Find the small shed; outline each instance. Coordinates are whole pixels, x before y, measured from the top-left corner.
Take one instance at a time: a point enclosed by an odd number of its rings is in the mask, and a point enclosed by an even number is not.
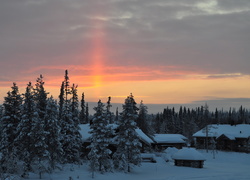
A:
[[[204,162],[206,160],[204,156],[199,152],[196,149],[192,148],[184,148],[178,151],[178,152],[174,154],[172,158],[173,158],[175,162],[175,166],[182,166],[198,168],[203,168]]]

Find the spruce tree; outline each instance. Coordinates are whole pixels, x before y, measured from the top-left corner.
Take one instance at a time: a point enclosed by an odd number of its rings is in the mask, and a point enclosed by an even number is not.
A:
[[[65,100],[64,98],[65,94],[64,89],[64,80],[61,85],[59,99],[59,118],[60,120],[62,116],[62,112]]]
[[[47,171],[47,167],[44,166],[45,162],[43,161],[47,161],[49,157],[49,154],[47,150],[47,145],[48,147],[47,140],[47,134],[48,130],[46,129],[47,119],[45,119],[45,114],[47,103],[47,94],[48,94],[45,90],[44,86],[45,82],[43,80],[43,76],[41,75],[37,78],[34,90],[34,95],[36,106],[36,110],[39,116],[39,120],[35,123],[34,132],[34,153],[36,158],[34,160],[38,167],[36,168],[40,171],[39,172],[41,178],[42,172]]]
[[[143,103],[143,101],[141,101],[139,108],[139,114],[137,120],[137,124],[138,128],[140,128],[145,134],[152,135],[152,131],[149,126],[148,117],[147,105],[146,107]]]
[[[86,116],[86,123],[89,123],[89,107],[87,102],[86,107],[86,114],[85,112]]]
[[[52,170],[55,169],[56,165],[62,161],[61,157],[63,152],[60,140],[60,125],[58,119],[58,107],[57,102],[52,98],[54,97],[50,97],[47,101],[47,104],[45,114],[46,124],[45,122],[46,136],[46,141],[47,147],[46,149],[48,153],[48,157],[49,165]]]
[[[81,104],[81,109],[79,117],[80,124],[87,124],[86,119],[86,108],[85,101],[84,97],[85,97],[84,93],[82,93]]]
[[[113,119],[113,114],[110,110],[111,106],[112,108],[111,102],[111,98],[109,95],[106,107],[106,116],[107,114],[108,123],[111,124],[114,122]]]
[[[17,169],[16,165],[18,156],[17,155],[17,149],[16,149],[18,144],[17,141],[18,132],[17,131],[17,127],[21,120],[21,110],[23,98],[22,98],[17,85],[13,82],[12,91],[7,92],[7,97],[3,98],[5,99],[3,105],[4,109],[1,120],[1,133],[0,150],[1,154],[2,152],[1,161],[1,167],[5,172],[6,173],[14,173]]]
[[[80,163],[80,154],[81,142],[81,138],[80,131],[79,133],[80,128],[77,122],[75,120],[74,122],[75,113],[74,115],[72,111],[74,108],[74,114],[76,109],[75,103],[76,105],[76,97],[78,96],[74,96],[74,99],[70,98],[70,95],[77,92],[72,92],[72,88],[70,88],[70,84],[69,79],[68,72],[66,69],[65,74],[64,85],[61,87],[64,87],[65,96],[61,99],[64,101],[62,108],[61,116],[60,120],[61,132],[61,142],[64,155],[64,159],[65,163]],[[74,102],[74,106],[73,107],[72,102]],[[73,89],[75,90],[75,86]]]
[[[119,115],[118,106],[116,109],[115,122],[115,124],[117,124],[119,120]]]
[[[36,155],[36,149],[35,145],[36,141],[36,128],[35,128],[39,120],[39,116],[36,107],[35,101],[35,97],[33,87],[30,82],[27,86],[26,91],[24,95],[24,102],[22,110],[22,117],[20,122],[17,127],[18,133],[17,144],[18,142],[18,151],[20,159],[22,159],[25,163],[24,169],[25,173],[29,173],[27,172],[31,170],[31,164],[33,160]]]
[[[2,134],[3,136],[1,140],[1,150],[4,149],[8,151],[8,152],[12,152],[13,147],[14,149],[15,144],[13,144],[17,136],[17,132],[16,130],[19,123],[21,119],[21,112],[22,100],[23,100],[19,92],[18,85],[17,87],[16,83],[13,83],[12,90],[7,93],[7,97],[4,98],[5,100],[3,104],[4,108],[4,111],[3,116],[1,120],[2,130]]]
[[[44,86],[45,82],[43,81],[43,77],[41,74],[40,77],[37,78],[34,91],[35,93],[35,99],[38,112],[40,120],[44,121],[45,112],[47,100],[47,94],[49,94],[45,91]]]
[[[132,94],[125,99],[125,103],[123,106],[123,111],[121,114],[121,119],[119,122],[118,127],[118,131],[116,139],[117,141],[117,149],[114,155],[113,154],[114,161],[114,165],[116,169],[122,170],[126,172],[130,172],[133,165],[139,166],[141,162],[140,150],[141,146],[137,134],[135,130],[137,128],[135,120],[137,119],[138,115],[137,110],[138,112],[138,108],[136,107],[136,103],[134,99]]]
[[[104,110],[104,104],[99,100],[97,107],[94,108],[95,112],[92,122],[91,127],[90,125],[91,131],[90,130],[91,136],[91,143],[89,147],[90,148],[90,152],[88,156],[90,160],[90,167],[92,171],[98,170],[93,168],[94,163],[98,168],[99,171],[103,173],[112,169],[112,164],[110,156],[111,152],[112,151],[108,149],[108,147],[111,141],[111,128],[108,127],[108,122],[107,111]]]
[[[72,95],[70,109],[71,107],[72,118],[75,124],[75,126],[78,126],[79,124],[79,109],[78,111],[79,104],[77,92],[77,88],[78,86],[74,84],[73,84],[71,88],[71,93]]]

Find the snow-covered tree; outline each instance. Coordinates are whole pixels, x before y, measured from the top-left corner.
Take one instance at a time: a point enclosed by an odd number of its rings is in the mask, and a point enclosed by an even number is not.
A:
[[[79,104],[77,92],[77,88],[78,86],[74,84],[73,84],[71,88],[71,93],[72,95],[70,107],[72,114],[72,118],[74,122],[76,125],[77,127],[79,124],[79,109],[78,111]]]
[[[116,169],[122,170],[126,172],[130,172],[133,165],[139,166],[141,162],[140,150],[141,146],[137,134],[135,130],[137,128],[135,120],[137,119],[138,115],[137,110],[138,112],[138,108],[136,107],[136,103],[132,94],[125,99],[125,103],[123,106],[123,111],[121,114],[121,119],[119,122],[118,126],[118,130],[116,138],[117,142],[117,150],[113,156],[114,161],[114,165]]]
[[[54,97],[50,97],[47,101],[47,104],[45,114],[46,124],[45,122],[46,136],[46,141],[47,147],[46,149],[48,153],[48,158],[49,164],[51,169],[55,169],[56,165],[56,164],[61,162],[62,152],[63,152],[60,141],[60,125],[58,119],[58,109],[57,102],[52,98]]]
[[[13,82],[12,91],[7,92],[7,97],[3,98],[5,99],[3,104],[4,110],[1,120],[1,137],[0,144],[1,162],[1,168],[6,171],[4,172],[12,173],[16,171],[17,161],[17,145],[18,145],[16,141],[18,136],[17,127],[21,120],[21,108],[23,99],[22,98],[17,85]]]
[[[84,93],[82,93],[81,104],[81,109],[79,117],[79,120],[81,124],[87,124],[88,122],[86,120],[86,108],[85,101],[84,97],[85,97]]]
[[[86,122],[89,123],[89,107],[87,102],[86,107],[86,114],[85,112],[86,116]]]
[[[43,77],[41,74],[40,77],[37,78],[34,90],[35,94],[35,100],[39,116],[40,120],[44,121],[45,112],[47,100],[47,94],[49,94],[45,91],[44,86],[45,82],[43,81]]]
[[[116,109],[115,119],[115,123],[118,123],[119,119],[119,115],[118,106]]]
[[[114,120],[114,115],[113,114],[110,110],[111,106],[112,108],[111,102],[111,98],[109,95],[106,107],[106,113],[107,119],[109,124],[111,124],[114,122],[113,118]]]
[[[36,137],[33,137],[37,134],[35,126],[36,127],[37,126],[39,119],[39,115],[36,108],[33,86],[32,86],[30,82],[27,86],[26,91],[24,95],[24,102],[22,110],[22,117],[20,122],[17,127],[18,133],[17,141],[18,145],[18,152],[20,159],[22,159],[25,163],[24,170],[27,172],[31,170],[31,164],[33,160],[36,155],[36,150],[34,149],[37,144],[36,143]]]
[[[23,100],[19,92],[18,85],[17,87],[16,83],[13,83],[12,90],[7,93],[7,97],[4,98],[5,100],[3,104],[4,108],[4,111],[3,116],[1,120],[2,131],[1,146],[1,150],[4,149],[5,149],[9,152],[11,152],[15,145],[14,142],[17,136],[17,132],[16,130],[19,123],[21,119],[21,112],[22,100]]]
[[[139,113],[136,123],[137,121],[137,126],[146,134],[151,135],[153,134],[153,130],[150,128],[149,123],[148,114],[146,113],[148,113],[147,109],[148,109],[146,105],[143,104],[143,101],[141,101],[139,107]]]
[[[95,164],[97,166],[99,171],[103,173],[112,169],[112,163],[110,155],[112,151],[108,149],[108,147],[111,142],[111,138],[112,130],[108,125],[108,120],[107,111],[104,110],[104,104],[99,100],[97,107],[94,108],[95,112],[92,122],[91,127],[90,125],[91,131],[90,130],[91,136],[91,143],[89,147],[90,148],[90,152],[88,156],[90,160],[90,167],[92,171],[98,170],[97,169],[93,169]]]
[[[44,86],[45,82],[43,80],[43,76],[41,75],[37,78],[34,90],[34,97],[36,105],[36,110],[39,116],[39,118],[34,127],[32,127],[34,132],[35,132],[33,136],[34,142],[34,151],[35,157],[34,162],[37,166],[41,177],[42,173],[48,169],[45,166],[43,161],[48,160],[49,156],[47,149],[48,144],[47,143],[47,130],[45,126],[47,123],[47,119],[45,119],[47,102],[47,94],[48,94],[45,90]]]
[[[64,87],[64,94],[65,96],[61,98],[64,102],[62,108],[61,116],[60,120],[61,132],[61,142],[64,155],[64,161],[70,163],[80,163],[80,156],[81,140],[81,136],[79,131],[80,129],[79,124],[74,121],[74,118],[75,114],[73,114],[72,109],[76,108],[77,107],[71,108],[73,107],[71,103],[72,103],[73,99],[68,96],[72,94],[72,90],[70,87],[68,72],[66,69],[65,74],[64,85],[61,87]],[[74,98],[75,104],[76,102]],[[76,92],[77,91],[73,92],[76,93]]]
[[[62,112],[65,100],[64,98],[65,94],[64,89],[64,80],[61,85],[59,99],[59,118],[60,120],[62,116]]]

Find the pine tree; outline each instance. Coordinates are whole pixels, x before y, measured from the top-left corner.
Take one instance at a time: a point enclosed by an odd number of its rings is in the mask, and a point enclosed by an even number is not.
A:
[[[35,133],[33,134],[34,142],[34,151],[35,157],[34,161],[37,165],[38,167],[37,168],[41,178],[42,172],[43,172],[47,171],[47,167],[44,166],[44,162],[42,161],[48,160],[49,156],[47,149],[47,141],[46,137],[48,132],[45,126],[47,123],[47,119],[45,119],[45,114],[47,103],[47,94],[49,94],[45,91],[44,86],[45,82],[43,81],[43,77],[41,74],[40,76],[36,81],[34,92],[34,96],[36,105],[36,110],[39,116],[39,120],[35,123],[35,127],[33,127]]]
[[[64,98],[65,94],[64,89],[64,80],[61,85],[60,93],[59,98],[59,118],[60,120],[62,116],[62,112],[65,100]]]
[[[26,91],[24,95],[24,102],[22,112],[22,117],[20,122],[18,125],[17,129],[19,134],[18,135],[17,141],[18,145],[18,151],[20,159],[22,159],[25,163],[24,169],[25,173],[29,173],[27,172],[31,170],[31,164],[33,160],[36,155],[36,152],[34,148],[35,144],[36,138],[34,137],[37,132],[35,132],[36,128],[35,128],[39,119],[39,115],[36,108],[33,86],[32,86],[30,82],[27,86]]]
[[[163,117],[162,113],[157,113],[154,121],[154,129],[156,133],[162,133],[161,128],[162,130],[161,126],[162,128],[163,121]]]
[[[111,106],[112,108],[111,102],[111,98],[109,95],[106,107],[106,116],[107,114],[108,123],[111,124],[114,122],[113,119],[113,114],[110,110]]]
[[[68,96],[73,93],[71,88],[70,87],[68,72],[66,69],[65,74],[64,85],[61,87],[64,87],[65,96],[61,98],[64,102],[62,108],[61,116],[60,120],[61,132],[61,142],[64,155],[64,159],[65,163],[80,163],[80,156],[81,140],[81,136],[79,131],[80,129],[79,125],[74,120],[75,114],[73,114],[72,109],[76,110],[75,104],[77,104],[76,101],[76,91],[75,91],[74,100],[71,98]],[[74,101],[74,108],[73,107],[72,102]],[[75,87],[73,89],[75,90]]]
[[[86,122],[86,110],[85,101],[84,96],[85,98],[84,93],[82,93],[81,105],[81,109],[79,117],[79,120],[81,124],[86,124],[89,122]]]
[[[74,84],[73,84],[71,88],[71,92],[72,96],[71,101],[71,106],[72,118],[75,124],[75,126],[78,126],[79,124],[79,109],[78,111],[79,104],[77,92],[77,88],[78,86]]]
[[[50,167],[52,170],[55,169],[57,163],[59,163],[63,160],[61,159],[63,151],[61,146],[60,137],[60,125],[58,119],[58,109],[57,102],[52,98],[54,97],[50,97],[47,101],[46,111],[45,116],[46,121],[45,125],[46,133],[46,141],[47,147],[46,149],[48,153],[48,158]]]
[[[93,165],[95,164],[98,168],[99,171],[103,173],[112,169],[112,164],[110,156],[111,152],[112,151],[108,149],[108,147],[111,141],[111,130],[108,126],[108,122],[107,111],[105,112],[104,108],[104,104],[99,100],[97,107],[94,108],[95,112],[92,122],[91,127],[90,125],[91,131],[90,130],[91,136],[91,143],[89,147],[90,148],[90,152],[88,156],[90,159],[90,166],[93,172],[94,171],[98,169],[93,169]]]
[[[151,135],[153,134],[151,128],[149,127],[148,116],[147,106],[144,105],[142,100],[139,107],[139,114],[137,120],[137,126],[146,134]]]
[[[43,81],[43,77],[41,74],[39,78],[37,78],[34,91],[35,93],[35,99],[38,112],[40,120],[44,120],[46,106],[47,100],[47,94],[49,94],[45,91],[44,86],[45,82]]]
[[[85,112],[86,116],[86,123],[89,123],[89,107],[87,102],[86,107],[86,114]]]
[[[115,122],[117,124],[119,120],[119,116],[118,107],[116,109]]]
[[[17,135],[18,137],[17,127],[21,120],[21,108],[23,99],[19,93],[19,91],[18,87],[15,82],[14,84],[13,82],[12,91],[7,92],[7,97],[4,98],[5,100],[3,104],[4,109],[1,120],[1,133],[0,150],[1,154],[2,152],[1,164],[1,168],[5,170],[5,172],[10,173],[14,173],[17,169],[16,165],[17,159],[17,150],[16,148],[18,144],[17,143]]]
[[[141,146],[137,135],[135,129],[137,128],[136,125],[135,120],[137,119],[138,115],[137,110],[138,112],[138,108],[136,107],[136,103],[134,99],[132,94],[125,99],[125,103],[123,106],[123,111],[121,114],[121,120],[119,121],[117,137],[117,150],[114,155],[114,167],[120,170],[124,170],[126,172],[130,172],[133,164],[134,165],[139,166],[141,162],[140,150]]]
[[[20,121],[21,117],[21,112],[22,100],[23,100],[20,94],[19,93],[18,87],[15,82],[14,84],[13,82],[12,91],[7,92],[7,97],[4,98],[5,100],[3,104],[4,108],[3,118],[1,119],[2,131],[3,136],[1,140],[1,149],[5,149],[9,152],[11,152],[15,145],[15,144],[12,143],[16,140],[17,134],[16,129]]]

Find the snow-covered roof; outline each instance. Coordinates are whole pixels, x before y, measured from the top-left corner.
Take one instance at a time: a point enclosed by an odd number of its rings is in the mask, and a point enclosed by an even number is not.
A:
[[[196,149],[192,148],[184,148],[182,149],[181,149],[171,157],[174,159],[177,160],[206,160],[204,156],[199,152]]]
[[[82,139],[84,143],[85,142],[88,141],[91,136],[90,132],[91,130],[89,124],[82,124],[78,126],[80,127],[80,134],[82,135]],[[153,143],[152,139],[149,138],[141,129],[137,128],[136,130],[135,128],[136,133],[137,133],[139,138],[146,143],[149,144]],[[118,125],[114,124],[109,125],[112,126],[113,129],[115,129],[118,127],[116,126]]]
[[[186,143],[186,141],[184,140],[188,139],[184,136],[180,134],[155,134],[153,138],[156,143]]]
[[[223,135],[229,139],[231,140],[235,140],[235,136],[234,135],[225,133],[226,134],[222,134],[219,136],[216,137],[218,138]]]
[[[227,137],[232,140],[233,140],[236,138],[246,138],[250,137],[250,125],[248,124],[241,124],[234,126],[228,125],[223,125],[211,124],[213,125],[208,125],[208,137],[219,137],[224,134]],[[193,136],[196,137],[206,137],[206,129],[204,128],[194,134]]]
[[[146,143],[150,145],[152,143],[153,143],[152,139],[147,136],[141,129],[138,128],[136,129],[135,130],[139,138]]]

